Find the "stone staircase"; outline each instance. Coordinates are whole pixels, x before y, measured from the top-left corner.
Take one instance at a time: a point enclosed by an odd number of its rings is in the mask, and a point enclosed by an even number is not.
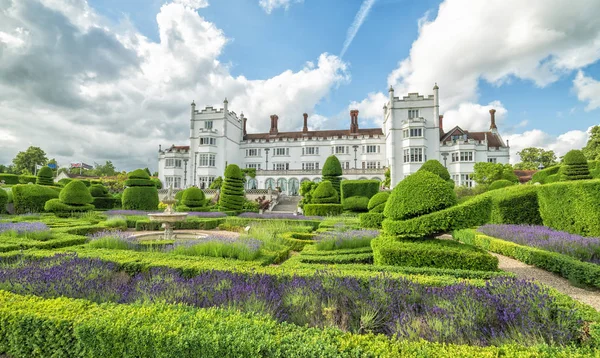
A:
[[[298,204],[301,199],[301,196],[285,196],[283,195],[279,197],[277,205],[273,206],[272,212],[287,213],[296,213]]]

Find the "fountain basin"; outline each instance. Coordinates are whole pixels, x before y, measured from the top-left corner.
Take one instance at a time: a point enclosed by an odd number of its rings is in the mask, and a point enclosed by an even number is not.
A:
[[[166,222],[170,223],[184,221],[188,215],[188,213],[182,213],[156,213],[148,214],[150,221],[156,221],[166,223]]]

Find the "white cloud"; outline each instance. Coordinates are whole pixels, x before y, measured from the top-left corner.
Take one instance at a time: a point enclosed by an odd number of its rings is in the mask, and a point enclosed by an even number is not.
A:
[[[572,149],[580,149],[585,146],[589,138],[590,127],[587,131],[573,130],[557,136],[553,136],[543,131],[536,129],[522,133],[504,136],[505,141],[508,140],[511,148],[511,163],[517,163],[520,161],[518,152],[527,147],[536,147],[554,151],[558,158],[562,156]]]
[[[573,82],[574,88],[575,91],[579,100],[583,102],[587,102],[586,111],[589,111],[600,107],[600,82],[590,77],[584,75],[583,71],[578,71],[578,72]],[[574,112],[574,109],[571,110]]]
[[[371,9],[375,2],[375,0],[364,0],[351,25],[348,29],[346,38],[341,52],[339,57],[343,57],[359,30],[362,25],[366,19]]]
[[[274,10],[278,8],[283,8],[286,10],[290,7],[292,3],[300,3],[304,1],[302,0],[259,0],[259,4],[264,10],[267,14],[271,14],[273,10]]]
[[[443,123],[445,132],[456,126],[460,126],[462,129],[470,131],[486,131],[490,129],[491,121],[490,109],[496,109],[495,117],[497,126],[501,129],[503,124],[507,116],[507,110],[500,101],[494,101],[486,105],[482,105],[469,102],[462,103],[455,109],[442,113],[444,116]]]
[[[348,110],[357,109],[359,110],[359,122],[366,120],[375,124],[381,126],[383,122],[383,105],[387,102],[389,98],[380,92],[372,92],[367,95],[367,97],[360,102],[353,101],[348,107]]]
[[[269,114],[278,113],[281,130],[296,129],[302,126],[302,112],[314,112],[314,108],[333,88],[349,80],[347,65],[337,56],[322,53],[316,61],[298,70],[289,70],[268,79],[249,79],[243,76],[233,77],[219,58],[229,40],[222,30],[202,17],[195,7],[205,2],[168,3],[162,6],[157,17],[159,41],[155,43],[132,28],[112,27],[82,0],[1,0],[8,3],[7,10],[0,13],[0,32],[16,36],[15,29],[21,28],[23,44],[18,47],[0,45],[0,122],[2,147],[0,163],[9,163],[16,153],[30,145],[39,146],[63,165],[71,161],[98,162],[112,159],[118,168],[155,167],[158,144],[188,144],[189,103],[194,99],[201,109],[204,105],[222,106],[223,98],[228,97],[230,110],[246,113],[249,131],[267,130]],[[9,142],[5,138],[17,139]]]
[[[191,8],[196,9],[204,8],[209,6],[208,0],[173,0],[174,3],[177,3]]]

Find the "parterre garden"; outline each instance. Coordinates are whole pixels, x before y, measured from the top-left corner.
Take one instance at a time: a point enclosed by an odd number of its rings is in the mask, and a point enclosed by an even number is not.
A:
[[[237,166],[228,167],[219,201],[208,201],[201,190],[189,189],[180,195],[178,210],[191,212],[186,220],[176,224],[175,230],[201,231],[208,235],[171,240],[144,239],[138,232],[160,230],[160,223],[149,221],[146,214],[158,209],[156,190],[140,172],[134,171],[122,200],[122,209],[91,208],[96,198],[107,198],[103,190],[72,182],[62,188],[43,183],[12,186],[12,201],[20,214],[0,217],[0,352],[12,357],[225,357],[229,356],[310,357],[493,357],[506,356],[557,357],[596,356],[600,345],[600,316],[596,310],[539,283],[517,279],[513,274],[498,270],[498,261],[489,251],[509,256],[558,274],[578,284],[600,289],[600,180],[571,180],[548,184],[499,187],[459,203],[447,172],[439,163],[429,162],[389,192],[380,192],[378,182],[341,180],[334,158],[323,167],[323,183],[302,184],[304,216],[244,212],[243,178]],[[436,235],[451,232],[456,240],[441,240]],[[580,168],[570,172],[582,176]]]

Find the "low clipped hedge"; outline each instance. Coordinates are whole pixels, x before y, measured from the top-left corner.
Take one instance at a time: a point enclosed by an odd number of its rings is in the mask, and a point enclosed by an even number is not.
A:
[[[74,180],[65,186],[60,193],[58,199],[53,199],[46,202],[44,208],[46,211],[55,213],[55,215],[63,217],[69,216],[75,212],[82,212],[94,210],[95,206],[91,204],[93,202],[93,198],[85,184],[78,180]]]
[[[383,213],[385,206],[386,203],[390,196],[390,192],[381,192],[376,194],[369,200],[368,207],[367,207],[370,212],[379,213]]]
[[[94,197],[92,203],[93,206],[97,209],[111,209],[120,207],[121,200],[117,198],[109,197]]]
[[[387,235],[395,237],[410,238],[418,238],[427,237],[459,229],[482,225],[489,222],[492,204],[492,200],[488,197],[482,195],[459,205],[443,210],[408,220],[400,221],[385,219],[382,223],[383,232]]]
[[[211,230],[216,228],[225,222],[225,218],[198,219],[194,218],[190,218],[185,221],[177,222],[173,223],[173,228],[177,230]],[[136,220],[135,227],[136,231],[160,231],[162,223],[154,221],[152,221],[148,220]]]
[[[499,189],[511,186],[517,185],[517,184],[511,181],[505,179],[501,179],[493,182],[490,185],[488,189],[490,191]]]
[[[491,198],[492,202],[491,213],[489,222],[495,224],[518,224],[541,225],[542,219],[539,212],[538,193],[539,186],[527,185],[521,185],[494,191],[483,194],[483,195]]]
[[[19,176],[14,174],[10,174],[0,173],[0,182],[4,181],[5,184],[10,185],[14,185],[19,184]]]
[[[20,175],[19,178],[19,183],[24,184],[28,184],[30,183],[35,184],[37,180],[37,177],[32,175]]]
[[[0,234],[0,252],[7,252],[31,249],[44,249],[46,250],[60,248],[83,244],[87,241],[86,237],[73,234],[68,234],[66,231],[59,234],[54,234],[55,237],[45,241],[39,241],[26,238],[16,238],[12,237],[5,240]]]
[[[555,175],[559,173],[560,168],[559,164],[555,166],[550,167],[540,170],[533,174],[532,178],[532,182],[535,183],[545,184],[547,181],[548,177]]]
[[[532,265],[557,274],[573,282],[595,287],[600,289],[600,265],[580,261],[569,256],[561,254],[521,245],[482,234],[472,229],[465,229],[453,232],[454,238],[466,244],[477,246],[486,250],[516,259],[527,264]]]
[[[345,180],[341,182],[341,201],[343,205],[345,200],[352,197],[359,196],[366,197],[369,199],[379,192],[379,187],[381,182],[377,180]]]
[[[23,214],[32,212],[37,213],[43,212],[45,203],[49,200],[59,198],[59,193],[50,187],[32,184],[20,184],[12,187],[14,209],[16,214]]]
[[[498,268],[498,259],[481,249],[472,246],[468,246],[452,241],[435,239],[414,241],[399,241],[384,237],[375,239],[370,242],[373,249],[374,261],[375,265],[409,266],[412,267],[426,267],[486,271],[496,271]]]
[[[358,212],[364,212],[368,210],[369,197],[365,196],[352,196],[342,200],[342,206],[345,211]]]
[[[54,213],[57,217],[68,217],[75,213],[90,211],[94,210],[95,208],[93,204],[85,204],[76,206],[63,203],[60,199],[51,199],[46,202],[44,207],[45,211]]]
[[[7,192],[1,188],[0,189],[0,214],[4,213],[6,210],[6,206],[9,200]]]
[[[299,261],[303,263],[318,264],[373,264],[373,256],[372,252],[364,252],[362,253],[331,254],[329,255],[309,255],[301,254],[299,260]]]
[[[539,210],[544,225],[560,231],[565,231],[584,236],[600,236],[600,180],[587,180],[583,181],[574,181],[555,183],[540,186],[538,190]]]
[[[360,225],[361,228],[371,228],[380,229],[383,221],[385,218],[383,214],[384,213],[376,212],[371,212],[367,213],[363,213],[359,215]]]
[[[340,204],[306,204],[304,207],[304,215],[309,216],[334,216],[339,215],[343,213],[343,206]]]

